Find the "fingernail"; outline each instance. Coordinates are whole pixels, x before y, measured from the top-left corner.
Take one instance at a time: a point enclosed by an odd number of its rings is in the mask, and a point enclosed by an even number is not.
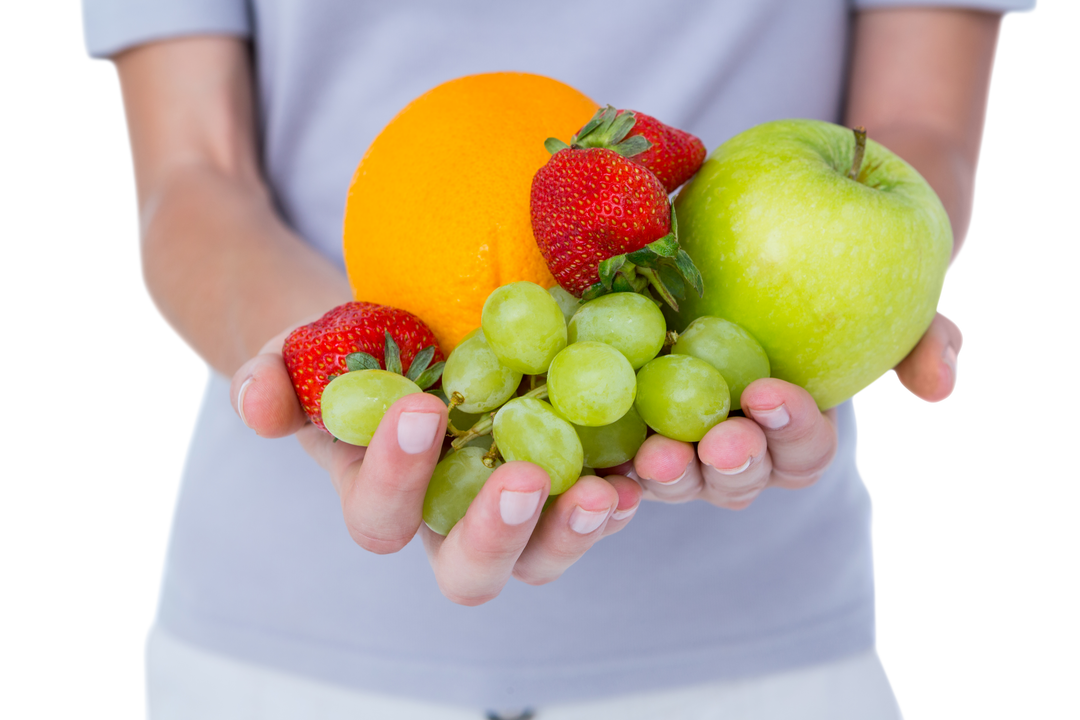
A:
[[[432,413],[404,412],[399,416],[398,429],[398,438],[399,446],[406,454],[417,454],[429,450],[433,445],[440,421],[439,415]]]
[[[634,469],[626,470],[625,476],[630,478],[634,480],[640,484],[643,480]]]
[[[531,519],[535,513],[540,500],[541,490],[527,493],[505,490],[500,495],[500,515],[505,524],[513,526],[519,525]]]
[[[611,516],[612,520],[619,521],[627,519],[635,514],[640,504],[639,503],[630,508],[623,510],[617,510],[613,512]]]
[[[950,369],[952,373],[953,379],[955,381],[957,374],[957,362],[958,358],[957,351],[950,345],[948,345],[943,354],[943,361]]]
[[[751,415],[756,422],[766,428],[775,430],[785,427],[790,421],[790,416],[784,404],[772,409],[751,410]]]
[[[587,511],[579,506],[574,509],[569,520],[569,524],[572,530],[578,534],[585,535],[592,533],[600,527],[607,518],[609,514],[609,510],[597,511]]]
[[[733,468],[719,468],[714,466],[710,466],[717,472],[724,475],[736,475],[745,471],[750,465],[753,459],[751,456],[740,466]]]
[[[694,461],[692,460],[687,466],[683,473],[679,476],[671,480],[664,481],[658,480],[653,481],[661,485],[668,486],[674,485],[679,482],[687,476],[692,465]]]
[[[250,429],[251,427],[246,418],[244,411],[244,401],[247,390],[255,378],[250,375],[242,384],[238,392],[237,405],[238,413],[243,423]]]

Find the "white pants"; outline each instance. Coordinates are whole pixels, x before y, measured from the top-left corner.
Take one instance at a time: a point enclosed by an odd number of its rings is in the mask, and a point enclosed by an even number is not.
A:
[[[484,720],[485,710],[439,705],[344,688],[212,653],[178,639],[156,627],[148,640],[147,663],[149,718],[158,720]],[[900,720],[901,714],[875,650],[840,660],[772,675],[622,696],[617,698],[540,707],[532,717],[541,720]],[[515,711],[501,717],[516,718]]]

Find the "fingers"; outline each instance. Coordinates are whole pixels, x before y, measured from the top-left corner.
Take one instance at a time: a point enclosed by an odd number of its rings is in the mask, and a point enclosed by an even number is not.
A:
[[[293,388],[280,352],[260,354],[243,365],[233,376],[230,393],[233,406],[244,423],[262,437],[271,438],[283,437],[298,432],[308,421]]]
[[[896,366],[895,370],[902,384],[918,397],[931,402],[937,402],[949,396],[955,386],[957,366],[957,356],[962,344],[962,336],[958,327],[943,315],[937,314],[928,329],[914,349]]]
[[[655,433],[646,439],[634,459],[633,477],[641,482],[645,498],[671,503],[686,502],[697,498],[701,490],[703,481],[699,464],[692,444],[671,439]]]
[[[593,476],[585,476],[555,500],[554,504],[544,511],[529,542],[516,563],[513,576],[534,586],[556,580],[600,538],[618,531],[628,523],[640,503],[641,487],[630,478],[615,476],[606,480]]]
[[[421,532],[439,586],[445,596],[456,603],[471,606],[481,604],[497,596],[509,578],[536,525],[550,487],[548,475],[538,466],[524,462],[510,462],[499,467],[489,478],[470,506],[464,517],[444,539],[423,525]]]
[[[309,422],[293,387],[281,354],[284,341],[293,328],[289,328],[268,341],[257,355],[239,368],[232,378],[230,391],[231,401],[234,408],[244,423],[262,437],[271,438],[283,437],[297,432]]]
[[[806,487],[816,481],[824,473],[836,452],[837,436],[832,411],[823,415],[807,391],[795,385],[776,379],[769,378],[755,381],[744,390],[741,401],[744,409],[760,428],[765,438],[772,464],[771,485],[794,489]]]
[[[698,454],[702,467],[703,487],[701,493],[701,498],[717,506],[734,510],[745,509],[768,484],[773,468],[764,431],[755,421],[744,417],[733,417],[711,429],[699,443]]]
[[[346,524],[351,536],[362,547],[376,553],[396,552],[411,540],[421,523],[423,500],[429,479],[438,460],[446,425],[447,411],[440,399],[427,393],[415,393],[401,398],[388,409],[365,452],[359,453],[345,442],[316,446],[316,451],[327,460],[325,464],[340,495]]]

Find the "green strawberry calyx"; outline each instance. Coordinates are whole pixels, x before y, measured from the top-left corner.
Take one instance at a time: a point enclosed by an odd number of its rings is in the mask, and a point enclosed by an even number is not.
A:
[[[652,145],[645,137],[638,135],[627,137],[637,121],[633,111],[626,111],[621,114],[613,106],[609,105],[598,111],[571,139],[569,144],[556,138],[548,138],[545,142],[545,147],[552,155],[563,149],[605,148],[610,149],[627,158],[637,155],[649,149]]]
[[[671,213],[671,232],[636,251],[613,256],[601,262],[598,266],[599,281],[586,290],[581,297],[582,303],[612,292],[635,292],[650,295],[654,293],[674,310],[679,311],[678,300],[684,298],[687,287],[693,289],[700,298],[703,294],[703,281],[700,273],[689,256],[679,245],[677,234],[677,220],[673,207]]]
[[[399,346],[387,330],[385,334],[384,363],[380,364],[374,356],[364,352],[357,352],[346,355],[345,362],[349,372],[365,370],[380,369],[402,375],[413,382],[423,390],[427,390],[440,379],[445,363],[443,362],[431,363],[435,353],[435,347],[430,345],[418,352],[411,362],[408,372],[403,372]]]

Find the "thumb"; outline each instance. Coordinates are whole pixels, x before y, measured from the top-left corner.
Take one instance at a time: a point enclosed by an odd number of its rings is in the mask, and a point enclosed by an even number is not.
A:
[[[272,438],[283,437],[298,432],[307,422],[307,417],[295,392],[281,353],[281,348],[288,330],[269,341],[259,354],[240,367],[232,377],[230,395],[233,406],[244,423],[261,437]]]
[[[895,370],[902,384],[915,395],[930,402],[938,402],[951,394],[956,382],[957,356],[962,344],[962,335],[958,327],[943,315],[937,314],[928,329],[913,350],[896,366]]]

